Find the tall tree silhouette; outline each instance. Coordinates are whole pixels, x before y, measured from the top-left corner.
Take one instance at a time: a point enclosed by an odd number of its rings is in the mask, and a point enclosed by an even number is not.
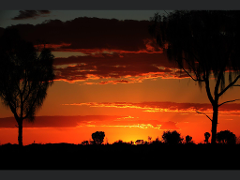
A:
[[[46,96],[48,87],[53,83],[54,76],[53,69],[53,61],[54,57],[49,49],[43,49],[39,55],[37,53],[32,43],[27,42],[22,40],[17,30],[12,28],[6,28],[4,33],[0,39],[0,97],[5,105],[10,108],[18,124],[18,142],[21,147],[23,145],[22,140],[22,136],[23,120],[33,121],[36,110],[41,107]]]
[[[180,69],[186,73],[190,78],[198,83],[201,88],[204,83],[207,95],[213,107],[213,114],[212,118],[208,117],[212,122],[212,136],[211,143],[215,145],[218,120],[218,108],[226,103],[235,101],[235,99],[219,103],[219,98],[231,87],[236,86],[240,86],[236,83],[240,77],[240,63],[239,59],[240,51],[240,18],[240,11],[176,11],[165,16],[157,14],[152,18],[152,24],[149,29],[150,34],[155,38],[157,42],[167,53],[169,60],[177,63]],[[215,78],[214,87],[211,91],[210,84],[210,79]]]

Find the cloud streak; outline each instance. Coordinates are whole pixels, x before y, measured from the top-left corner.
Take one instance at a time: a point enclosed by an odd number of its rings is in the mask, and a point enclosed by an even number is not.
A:
[[[184,78],[188,78],[188,75],[184,73],[179,73],[176,65],[168,62],[166,54],[130,53],[124,53],[120,54],[114,53],[106,53],[102,54],[98,54],[82,56],[73,56],[66,58],[55,58],[54,64],[56,75],[56,80],[63,80],[71,82],[77,81],[100,80],[96,82],[87,82],[84,84],[105,84],[114,83],[112,84],[121,83],[137,83],[141,82],[146,79],[153,79],[160,78],[169,79]]]
[[[44,17],[44,15],[49,14],[50,14],[50,11],[48,10],[20,10],[19,13],[19,15],[11,19],[13,20],[17,20],[32,19],[36,19],[38,17]]]
[[[90,107],[119,108],[128,109],[126,108],[135,109],[140,109],[144,111],[142,112],[153,112],[151,113],[160,112],[192,112],[196,113],[196,111],[199,111],[208,113],[212,113],[212,108],[211,104],[203,103],[186,103],[166,102],[143,102],[139,103],[125,102],[105,102],[101,103],[93,102],[89,102],[87,103],[82,103],[62,104],[63,105],[79,106],[83,106],[85,105]],[[219,108],[219,112],[222,113],[232,113],[230,114],[239,113],[240,111],[240,104],[238,103],[233,103],[229,104],[226,104],[220,107]]]
[[[75,127],[112,127],[135,128],[139,128],[144,129],[151,128],[160,130],[163,129],[179,129],[176,125],[177,123],[169,121],[170,122],[163,122],[156,120],[142,120],[136,117],[127,116],[123,116],[95,115],[87,115],[85,116],[36,116],[34,123],[32,123],[25,121],[23,123],[23,127],[26,128],[52,128]],[[0,128],[16,128],[17,123],[14,117],[9,117],[5,118],[0,118]]]

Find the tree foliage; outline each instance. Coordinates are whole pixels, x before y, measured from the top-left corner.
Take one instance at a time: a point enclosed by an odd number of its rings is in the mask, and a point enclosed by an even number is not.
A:
[[[207,143],[208,143],[209,137],[211,136],[209,132],[205,132],[204,135],[205,139],[204,142]]]
[[[218,133],[217,134],[217,140],[219,143],[226,144],[236,144],[236,139],[237,139],[235,134],[228,130],[224,130],[226,131],[221,131]]]
[[[105,133],[102,131],[97,131],[94,133],[92,133],[92,138],[94,142],[94,144],[96,144],[101,145],[105,136]]]
[[[179,133],[176,131],[171,131],[173,132],[169,131],[164,131],[162,137],[162,138],[164,142],[164,143],[168,144],[172,144],[175,145],[173,144],[178,144],[182,143],[183,139],[182,137],[181,139],[180,133]]]
[[[186,144],[188,144],[192,142],[192,137],[188,135],[185,137]]]
[[[19,136],[18,140],[20,145],[22,145],[22,123],[24,119],[31,121],[33,121],[36,110],[42,106],[43,102],[46,97],[48,88],[53,82],[54,77],[53,68],[53,63],[54,57],[49,49],[43,49],[38,55],[32,43],[22,40],[17,30],[12,28],[7,28],[4,32],[3,36],[0,39],[0,97],[5,105],[10,108],[18,124],[19,130]]]

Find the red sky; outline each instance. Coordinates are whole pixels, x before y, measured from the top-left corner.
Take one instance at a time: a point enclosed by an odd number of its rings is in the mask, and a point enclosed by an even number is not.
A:
[[[96,131],[104,131],[109,143],[119,140],[128,141],[140,139],[147,140],[149,135],[154,139],[161,138],[163,131],[170,130],[177,130],[184,137],[189,134],[196,143],[204,141],[204,132],[211,132],[211,122],[205,115],[196,113],[196,111],[201,111],[212,117],[212,111],[204,87],[202,89],[183,72],[180,72],[175,64],[168,61],[167,57],[148,33],[149,21],[106,19],[82,17],[67,21],[51,20],[37,25],[21,24],[15,25],[24,39],[33,42],[36,48],[40,48],[43,41],[49,43],[45,46],[50,48],[55,56],[54,67],[56,78],[53,85],[47,90],[47,96],[42,107],[37,112],[34,124],[25,122],[23,132],[23,144],[35,143],[50,143],[65,142],[78,144],[85,140],[91,139],[91,134]],[[225,104],[219,108],[219,118],[218,131],[228,129],[240,137],[239,127],[240,104],[236,103]],[[16,123],[10,110],[0,104],[0,143],[17,143],[17,132]],[[239,90],[237,86],[227,91],[223,96],[220,103],[229,100],[239,98]],[[4,29],[0,28],[0,35]],[[215,81],[212,78],[211,83]]]

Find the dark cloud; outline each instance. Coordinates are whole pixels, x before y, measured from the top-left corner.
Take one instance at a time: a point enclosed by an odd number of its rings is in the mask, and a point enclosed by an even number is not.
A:
[[[115,83],[123,83],[140,82],[145,79],[152,79],[160,77],[165,78],[177,78],[180,74],[175,72],[176,65],[169,62],[165,54],[160,54],[156,53],[152,54],[144,53],[123,53],[119,54],[115,53],[113,54],[102,54],[99,56],[94,55],[63,58],[56,58],[54,62],[55,70],[57,74],[56,80],[61,80],[72,81],[81,80],[98,79],[102,79],[100,84]],[[117,80],[110,80],[107,78],[113,78]],[[181,74],[183,77],[184,73]]]
[[[29,19],[33,18],[33,19],[40,16],[44,14],[50,14],[50,11],[48,10],[20,10],[19,13],[19,15],[11,19],[14,20],[18,20]]]
[[[56,58],[55,61],[56,80],[61,80],[69,82],[79,81],[85,81],[91,79],[100,79],[102,80],[95,83],[103,84],[114,83],[128,83],[141,82],[145,79],[154,79],[159,77],[164,78],[185,78],[189,76],[183,73],[179,76],[173,68],[177,68],[176,64],[169,63],[166,54],[161,51],[157,45],[156,41],[149,35],[148,28],[151,22],[145,21],[126,20],[122,21],[114,19],[105,19],[81,17],[70,21],[63,22],[59,20],[50,20],[34,26],[29,24],[21,25],[15,25],[14,27],[18,29],[23,38],[34,43],[36,47],[41,47],[43,42],[47,42],[46,47],[50,48],[54,51],[83,52],[88,56],[61,58]],[[91,84],[90,82],[86,82],[86,84]]]
[[[147,21],[143,21],[127,20],[122,21],[114,19],[104,19],[94,18],[80,17],[70,21],[63,22],[59,20],[50,20],[38,25],[25,25],[19,24],[12,27],[18,28],[23,38],[36,44],[38,44],[37,40],[43,40],[48,42],[52,44],[63,44],[61,43],[71,44],[71,46],[60,48],[61,51],[65,49],[71,50],[92,49],[112,49],[132,51],[136,51],[144,49],[147,49],[148,51],[159,50],[156,44],[152,39],[148,32],[148,28],[151,22]],[[29,15],[21,15],[21,17],[29,17],[32,13],[25,13],[26,14],[31,14]],[[35,15],[39,13],[31,11]],[[155,47],[152,50],[151,47]],[[20,14],[24,14],[24,11],[23,12]]]

